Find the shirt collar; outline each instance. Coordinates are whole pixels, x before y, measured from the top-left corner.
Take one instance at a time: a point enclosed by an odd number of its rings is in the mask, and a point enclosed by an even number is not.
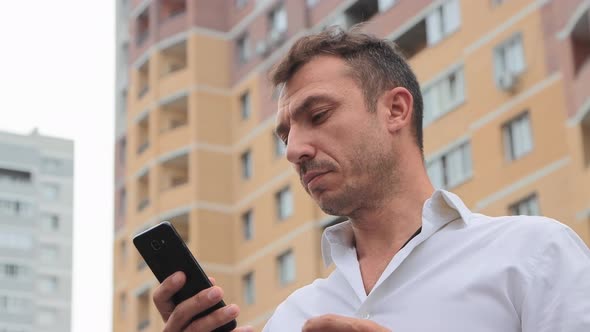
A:
[[[422,214],[422,232],[427,233],[434,232],[450,222],[459,218],[466,224],[469,222],[472,213],[458,196],[450,192],[438,188],[433,194],[424,204]],[[330,266],[333,262],[332,250],[336,246],[348,248],[353,248],[354,238],[351,221],[347,220],[338,224],[326,228],[323,234],[321,242],[322,255],[325,266]]]

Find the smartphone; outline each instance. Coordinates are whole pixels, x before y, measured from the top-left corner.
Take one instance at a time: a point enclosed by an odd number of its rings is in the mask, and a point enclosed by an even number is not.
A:
[[[180,236],[169,221],[164,221],[137,235],[133,239],[133,243],[149,267],[160,283],[175,272],[180,271],[184,272],[186,279],[185,285],[173,296],[173,301],[176,305],[204,290],[212,286],[208,278]],[[192,321],[205,316],[226,305],[222,300],[214,306],[195,316]],[[225,325],[214,330],[216,332],[228,332],[234,330],[238,324],[233,320]]]

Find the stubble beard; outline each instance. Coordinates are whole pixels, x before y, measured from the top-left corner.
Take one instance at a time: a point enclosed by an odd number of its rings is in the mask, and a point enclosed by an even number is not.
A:
[[[337,192],[323,192],[316,200],[320,208],[327,214],[337,216],[345,216],[351,218],[361,210],[377,206],[395,190],[397,181],[396,172],[396,161],[392,151],[381,146],[378,141],[369,141],[368,144],[362,144],[355,150],[351,159],[351,174],[355,175],[353,179],[343,179],[344,182],[342,187],[337,189]]]

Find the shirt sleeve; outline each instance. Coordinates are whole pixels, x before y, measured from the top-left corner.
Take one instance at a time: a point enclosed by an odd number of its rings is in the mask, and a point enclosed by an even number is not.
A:
[[[541,239],[536,243],[530,245],[541,245],[537,253],[530,261],[528,281],[525,285],[525,295],[523,299],[522,314],[521,319],[523,332],[573,332],[590,331],[590,250],[585,244],[569,227],[561,225],[558,230],[553,229],[547,234],[547,239]]]

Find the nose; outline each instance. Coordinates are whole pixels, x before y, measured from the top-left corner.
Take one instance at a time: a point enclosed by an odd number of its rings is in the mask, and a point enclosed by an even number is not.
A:
[[[288,142],[287,146],[286,151],[287,160],[292,163],[296,165],[300,164],[303,161],[309,160],[314,158],[316,153],[316,149],[313,143],[311,135],[302,130],[300,130],[297,128],[291,128],[288,137]]]

